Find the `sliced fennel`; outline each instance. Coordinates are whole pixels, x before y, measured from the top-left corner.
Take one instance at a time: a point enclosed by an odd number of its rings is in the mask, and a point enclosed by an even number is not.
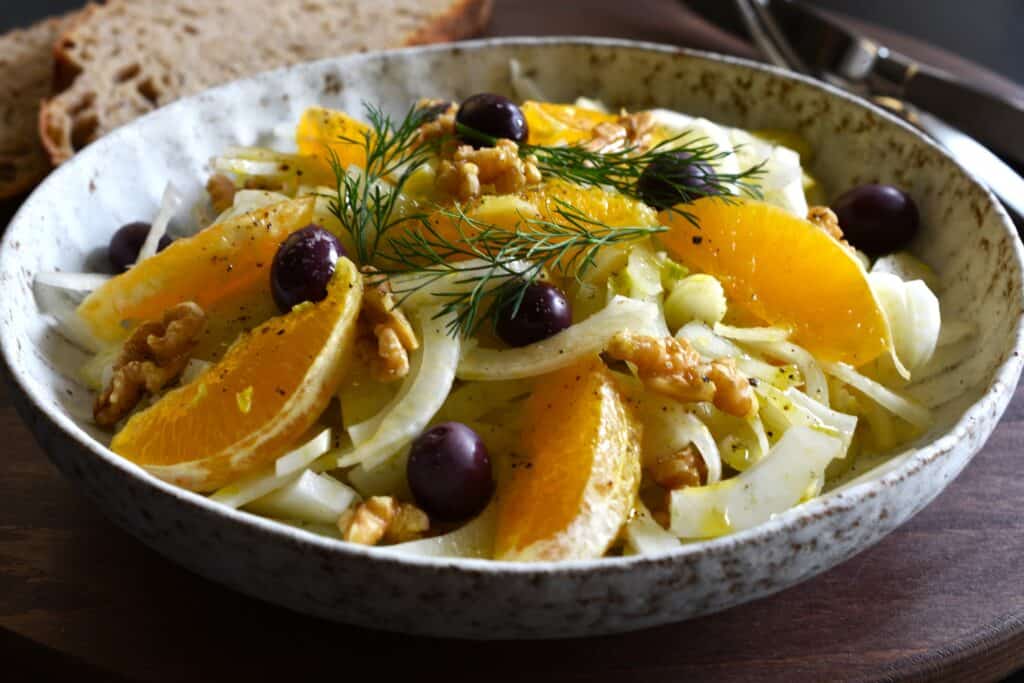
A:
[[[453,421],[468,422],[477,420],[493,411],[507,406],[512,402],[530,393],[533,383],[528,380],[510,380],[502,382],[468,382],[451,392],[436,417],[437,421]]]
[[[299,478],[299,471],[309,466],[328,449],[320,450],[316,447],[307,447],[313,444],[317,446],[325,445],[321,433],[280,458],[289,463],[281,469],[290,470],[285,474],[277,474],[277,464],[247,476],[218,490],[210,496],[211,499],[233,508],[239,508],[278,489]],[[329,438],[326,443],[327,448],[330,444]],[[295,453],[302,453],[297,457]]]
[[[932,291],[939,291],[941,283],[937,273],[929,266],[906,251],[900,251],[880,257],[875,261],[870,270],[871,273],[889,273],[896,276],[903,281],[923,280]]]
[[[731,341],[717,335],[701,321],[693,321],[681,327],[675,335],[677,339],[686,339],[704,358],[713,359],[732,358],[736,360],[738,369],[745,374],[783,389],[803,383],[802,373],[792,366],[775,366],[753,357]]]
[[[625,330],[649,333],[661,317],[657,304],[616,296],[605,308],[587,319],[541,342],[514,349],[486,349],[468,345],[458,366],[458,378],[466,380],[508,380],[539,376],[571,365],[584,357],[601,352],[616,333]]]
[[[710,538],[753,527],[798,504],[817,491],[823,480],[826,467],[835,457],[843,457],[844,453],[841,440],[807,427],[793,426],[775,445],[766,457],[735,477],[709,486],[684,488],[671,493],[671,532],[681,538]]]
[[[460,343],[458,337],[448,334],[446,319],[436,319],[437,309],[429,308],[418,311],[413,317],[420,333],[421,347],[413,354],[410,371],[395,399],[376,417],[372,418],[376,423],[372,436],[356,446],[352,452],[340,455],[336,466],[345,467],[360,464],[368,470],[375,468],[394,456],[420,433],[443,404],[451,389],[459,359]]]
[[[669,551],[680,546],[680,541],[668,531],[663,528],[654,520],[646,506],[641,502],[637,500],[634,516],[626,525],[623,534],[625,538],[627,551],[630,554],[654,554]]]
[[[818,362],[808,351],[788,341],[781,342],[744,342],[750,347],[769,357],[790,362],[796,364],[802,373],[807,394],[817,401],[825,405],[829,405],[829,389],[825,374]]]
[[[789,329],[781,327],[756,327],[744,328],[716,323],[713,328],[714,332],[720,336],[737,341],[746,342],[779,342],[787,340],[791,333]]]
[[[832,363],[827,362],[822,364],[826,372],[852,387],[858,390],[890,412],[919,428],[927,428],[931,422],[930,412],[924,407],[876,382],[860,373],[847,364],[839,362]]]
[[[108,386],[112,378],[114,365],[121,352],[121,345],[113,345],[96,354],[83,364],[79,371],[79,375],[87,386],[94,391],[102,391],[104,387]],[[183,372],[182,383],[185,383],[184,376]]]
[[[491,504],[478,517],[452,532],[439,536],[383,547],[380,550],[390,553],[427,557],[452,557],[490,559],[493,555],[494,541],[497,517],[495,504]]]
[[[328,524],[336,522],[338,518],[357,498],[355,491],[327,474],[318,474],[308,470],[278,489],[249,503],[244,507],[249,511],[266,516],[297,520],[305,522]]]
[[[519,101],[530,100],[541,102],[547,101],[543,93],[534,80],[526,76],[518,59],[509,59],[509,77],[512,88]]]
[[[403,448],[400,452],[380,465],[371,469],[367,468],[363,465],[357,465],[347,472],[348,481],[365,499],[374,496],[394,496],[404,500],[411,499],[411,492],[408,485],[407,474],[407,467],[409,452],[409,448]]]
[[[754,415],[747,418],[748,425],[753,433],[758,447],[759,452],[755,461],[761,459],[770,452],[771,445],[762,420],[759,415]]]
[[[901,364],[911,373],[927,364],[934,352],[940,336],[941,321],[939,301],[922,280],[905,282],[895,275],[883,272],[873,272],[868,275],[869,283],[885,314],[891,330],[895,352]]]
[[[277,476],[284,476],[296,472],[309,466],[316,458],[325,453],[331,448],[332,434],[330,429],[323,429],[315,436],[298,448],[275,460],[274,471]]]
[[[774,431],[785,432],[792,426],[802,426],[823,431],[832,436],[841,437],[840,431],[820,420],[816,414],[792,399],[792,395],[801,393],[795,390],[788,392],[783,392],[769,385],[761,384],[754,390],[760,399],[761,417],[772,427]]]
[[[395,383],[385,383],[374,381],[358,371],[355,377],[343,385],[338,394],[341,411],[342,423],[353,443],[358,446],[368,440],[376,430],[388,407],[395,399],[401,388]]]
[[[755,137],[745,130],[722,126],[702,118],[696,118],[674,111],[663,109],[653,109],[650,114],[656,126],[666,133],[673,135],[687,134],[687,142],[708,141],[714,143],[723,156],[712,165],[719,173],[733,173],[762,164],[763,174],[751,181],[762,190],[764,200],[802,218],[807,215],[808,207],[805,194],[800,155],[795,151],[783,146],[770,144]]]
[[[718,447],[709,429],[700,419],[688,412],[681,403],[647,392],[642,397],[639,402],[639,416],[643,425],[642,436],[642,451],[645,461],[650,462],[659,457],[677,452],[691,443],[700,454],[707,468],[708,483],[715,483],[721,479],[722,470],[721,459]]]
[[[89,274],[71,273],[40,273],[34,280],[33,291],[40,311],[52,317],[59,331],[66,339],[79,348],[94,353],[100,353],[108,350],[109,346],[94,336],[89,327],[77,314],[77,307],[85,293],[99,286],[103,283]]]
[[[289,199],[287,195],[271,191],[242,189],[236,192],[232,206],[225,210],[215,219],[214,224],[223,222],[250,212],[276,204]]]
[[[755,181],[759,184],[764,200],[802,218],[806,216],[808,211],[808,203],[805,192],[805,184],[807,177],[802,168],[799,150],[759,138],[742,129],[730,129],[731,142],[741,168],[749,168],[761,163],[765,172]],[[789,137],[786,142],[800,146],[802,141]]]
[[[164,191],[160,207],[137,257],[137,263],[150,257],[157,253],[160,239],[165,235],[170,221],[181,206],[184,199],[171,183],[168,183]]]
[[[844,450],[848,449],[853,438],[858,421],[856,416],[840,412],[818,402],[798,390],[791,388],[785,392],[785,396],[795,405],[811,413],[819,420],[821,425],[836,431],[843,442]]]
[[[661,266],[649,240],[635,244],[630,250],[625,267],[609,279],[609,286],[612,292],[613,296],[618,294],[643,301],[658,302],[663,291],[661,273]]]
[[[35,278],[35,284],[78,293],[87,294],[100,287],[112,278],[111,275],[96,273],[77,273],[56,271],[38,273]]]
[[[683,278],[673,287],[665,301],[665,317],[670,328],[677,330],[692,320],[712,325],[717,324],[725,317],[727,310],[727,303],[723,287],[717,279],[708,274],[693,274]]]

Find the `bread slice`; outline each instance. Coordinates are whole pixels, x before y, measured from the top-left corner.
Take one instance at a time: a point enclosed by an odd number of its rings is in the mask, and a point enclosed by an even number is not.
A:
[[[353,52],[464,38],[481,31],[490,17],[491,0],[111,0],[105,4],[89,6],[56,43],[56,85],[60,93],[43,104],[39,122],[40,136],[54,163],[62,162],[96,138],[162,105],[218,84],[277,67]]]
[[[64,19],[49,19],[26,29],[13,31],[0,37],[0,137],[0,198],[13,197],[29,189],[45,176],[52,166],[37,133],[40,101],[50,94],[54,60],[51,47],[63,28]]]

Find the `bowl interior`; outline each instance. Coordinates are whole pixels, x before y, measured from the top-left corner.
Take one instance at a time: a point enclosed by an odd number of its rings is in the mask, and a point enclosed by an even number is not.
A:
[[[97,142],[53,174],[26,203],[5,234],[0,260],[0,338],[9,368],[19,385],[69,433],[106,445],[110,437],[90,425],[91,395],[77,380],[77,370],[86,356],[56,332],[49,317],[40,314],[32,283],[35,273],[54,270],[81,271],[91,268],[116,228],[127,222],[152,218],[169,181],[193,204],[202,198],[212,155],[230,146],[272,143],[288,133],[306,106],[318,104],[357,112],[368,101],[399,115],[420,97],[461,98],[481,90],[516,95],[509,74],[509,59],[516,59],[548,100],[569,101],[583,94],[614,106],[671,108],[747,129],[780,128],[797,131],[809,141],[815,154],[805,162],[832,196],[861,182],[891,182],[904,188],[918,201],[924,227],[912,250],[939,273],[944,318],[972,322],[977,330],[949,366],[915,391],[935,409],[935,427],[887,466],[866,472],[869,480],[916,456],[919,448],[952,431],[967,409],[1019,368],[1008,364],[1018,346],[1021,317],[1021,247],[1004,213],[970,175],[908,127],[824,86],[733,60],[620,42],[519,40],[450,46],[353,57],[301,66],[234,83],[169,106]],[[190,231],[192,219],[181,216],[171,231]]]

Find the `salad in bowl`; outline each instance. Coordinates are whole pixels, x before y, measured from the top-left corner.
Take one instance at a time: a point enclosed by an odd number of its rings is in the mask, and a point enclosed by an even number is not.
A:
[[[361,112],[309,108],[294,127],[294,149],[234,148],[213,159],[199,232],[173,235],[167,229],[183,204],[172,186],[152,222],[126,224],[109,242],[110,274],[42,273],[37,289],[82,292],[74,308],[51,307],[65,334],[92,354],[79,373],[95,394],[93,421],[110,433],[110,450],[160,478],[229,506],[351,543],[387,547],[389,552],[516,561],[558,561],[653,553],[751,528],[820,494],[928,430],[932,417],[914,389],[961,351],[971,326],[941,316],[933,271],[905,251],[920,225],[915,201],[898,186],[870,184],[842,189],[829,207],[819,182],[804,169],[815,149],[788,130],[741,130],[666,109],[611,110],[597,100],[551,103],[534,93],[517,101],[488,92],[456,102],[422,99],[395,117],[368,103]]]

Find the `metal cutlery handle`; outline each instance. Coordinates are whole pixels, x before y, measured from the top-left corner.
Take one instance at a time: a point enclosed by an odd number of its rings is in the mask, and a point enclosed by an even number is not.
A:
[[[905,85],[905,96],[908,101],[961,129],[1017,162],[1024,163],[1024,104],[1012,102],[1003,97],[976,87],[948,74],[920,67]]]

